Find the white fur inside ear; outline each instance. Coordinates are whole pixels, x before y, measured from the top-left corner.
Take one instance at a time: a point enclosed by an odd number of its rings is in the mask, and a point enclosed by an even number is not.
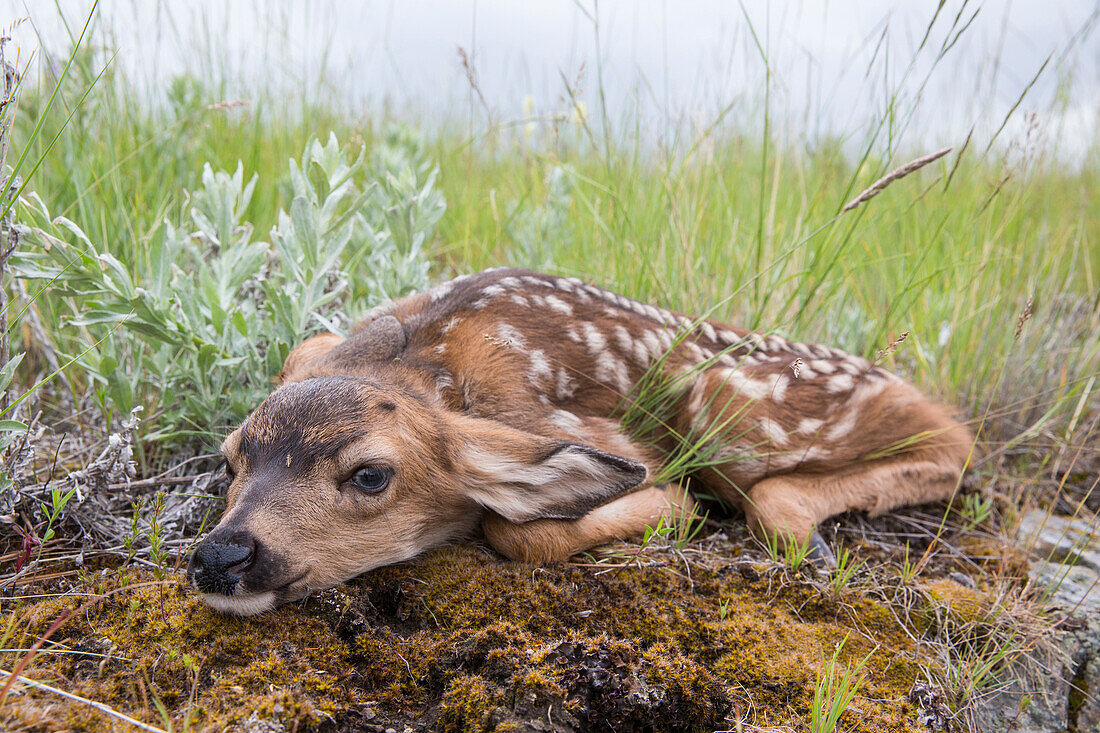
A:
[[[546,518],[573,519],[640,484],[649,472],[643,464],[581,445],[565,444],[540,461],[525,462],[477,447],[470,446],[467,456],[480,477],[475,486],[470,487],[470,498],[513,522],[523,522]]]

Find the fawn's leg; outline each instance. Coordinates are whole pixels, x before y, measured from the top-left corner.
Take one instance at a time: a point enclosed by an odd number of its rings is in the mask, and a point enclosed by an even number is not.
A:
[[[956,490],[962,467],[952,460],[937,460],[938,456],[918,453],[858,463],[827,473],[794,473],[762,479],[750,488],[742,504],[751,527],[788,541],[802,542],[816,534],[815,528],[822,520],[855,508],[876,515],[900,506],[949,499]]]
[[[603,544],[641,534],[647,526],[655,527],[662,516],[668,521],[679,521],[693,515],[695,503],[688,493],[677,484],[668,484],[657,487],[645,488],[621,497],[597,508],[578,520],[563,520],[547,519],[518,524],[509,521],[492,512],[487,513],[482,522],[482,529],[487,540],[492,547],[508,558],[533,563],[564,561],[573,555]]]

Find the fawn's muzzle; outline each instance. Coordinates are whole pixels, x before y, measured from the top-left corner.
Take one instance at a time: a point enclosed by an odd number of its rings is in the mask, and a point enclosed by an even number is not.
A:
[[[255,562],[257,551],[257,544],[251,536],[243,534],[237,534],[230,538],[219,538],[211,537],[199,544],[192,555],[187,573],[197,589],[205,593],[232,594],[243,577]]]

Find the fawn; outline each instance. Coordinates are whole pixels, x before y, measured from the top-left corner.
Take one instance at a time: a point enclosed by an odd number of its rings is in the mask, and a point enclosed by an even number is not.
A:
[[[659,520],[691,513],[695,501],[678,482],[655,486],[651,478],[686,443],[708,455],[691,474],[691,486],[742,508],[753,530],[785,541],[812,542],[821,560],[832,558],[814,527],[832,515],[855,509],[877,514],[903,505],[946,499],[953,494],[971,454],[972,436],[950,414],[900,378],[862,359],[825,346],[797,343],[639,303],[580,281],[522,270],[499,269],[457,279],[375,309],[347,339],[330,333],[311,337],[288,354],[278,387],[222,444],[230,484],[225,515],[193,554],[187,573],[208,604],[222,611],[250,615],[477,532],[508,558],[537,563],[559,560],[606,542],[632,537]],[[671,386],[652,434],[643,440],[627,434],[619,418],[648,378]]]

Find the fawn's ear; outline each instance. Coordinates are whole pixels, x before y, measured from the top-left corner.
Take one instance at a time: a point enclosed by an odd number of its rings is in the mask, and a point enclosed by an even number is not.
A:
[[[352,367],[369,361],[384,362],[394,360],[407,346],[407,335],[403,326],[397,318],[391,315],[385,315],[377,318],[355,330],[327,356],[334,365]]]
[[[310,338],[298,345],[288,354],[277,380],[280,385],[296,382],[310,377],[312,368],[336,346],[345,340],[336,334],[324,333]]]
[[[313,370],[323,359],[332,370],[353,369],[367,361],[389,361],[396,357],[407,345],[407,336],[401,323],[392,314],[377,318],[353,331],[346,339],[331,333],[321,334],[308,339],[292,350],[285,361],[278,379],[280,384],[288,384],[314,376]]]
[[[546,438],[509,427],[495,421],[463,416],[454,416],[456,433],[463,441],[457,455],[458,473],[462,478],[466,495],[482,506],[515,523],[522,523],[540,519],[578,519],[594,508],[630,491],[646,479],[648,470],[643,463],[602,451],[592,446]]]

